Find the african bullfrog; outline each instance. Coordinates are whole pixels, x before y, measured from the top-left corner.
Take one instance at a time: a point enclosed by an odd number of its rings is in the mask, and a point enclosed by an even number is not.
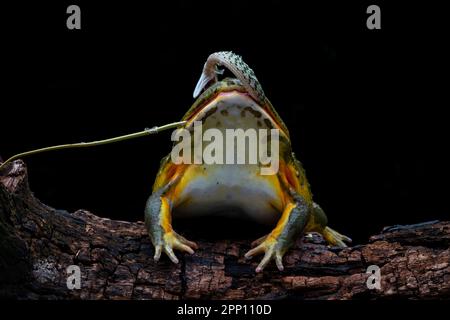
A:
[[[288,129],[267,98],[252,69],[237,55],[231,52],[216,52],[209,56],[194,92],[194,98],[199,97],[182,119],[187,122],[181,128],[192,132],[196,123],[201,123],[204,130],[213,128],[223,132],[227,129],[277,129],[279,133],[278,138],[278,170],[272,174],[261,174],[261,162],[238,164],[174,163],[170,155],[162,159],[152,192],[146,204],[145,213],[146,226],[155,250],[154,259],[158,261],[163,251],[175,263],[179,263],[173,249],[193,254],[198,245],[175,232],[172,227],[172,214],[188,216],[211,214],[217,212],[242,215],[261,223],[270,223],[275,226],[270,233],[254,241],[251,249],[244,256],[249,259],[256,255],[265,254],[255,271],[260,272],[273,258],[279,270],[283,270],[282,258],[299,236],[307,232],[319,232],[329,244],[344,247],[351,239],[335,231],[327,226],[327,218],[323,210],[313,200],[311,191],[302,166],[292,151]],[[228,69],[235,77],[219,80],[218,76],[224,71],[222,67]]]

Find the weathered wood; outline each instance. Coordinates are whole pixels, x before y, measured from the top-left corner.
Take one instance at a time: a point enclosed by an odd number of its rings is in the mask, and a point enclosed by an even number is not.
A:
[[[101,218],[84,210],[79,210],[73,213],[48,207],[35,198],[28,187],[26,167],[22,161],[16,160],[0,174],[0,296],[33,299],[255,299],[299,298],[304,299],[374,299],[396,297],[417,299],[450,298],[450,222],[432,222],[414,225],[389,227],[371,238],[368,244],[342,249],[327,247],[319,235],[304,238],[302,245],[298,245],[288,253],[285,259],[285,272],[280,272],[271,266],[261,274],[254,274],[257,261],[247,261],[243,256],[248,249],[250,241],[233,240],[213,242],[198,241],[200,249],[192,256],[179,253],[180,265],[175,265],[164,258],[158,263],[153,262],[153,249],[142,222],[132,223]],[[81,290],[69,290],[66,285],[66,268],[70,265],[78,265],[82,270]],[[381,269],[381,290],[367,289],[366,282],[369,275],[365,272],[369,265],[378,265]]]

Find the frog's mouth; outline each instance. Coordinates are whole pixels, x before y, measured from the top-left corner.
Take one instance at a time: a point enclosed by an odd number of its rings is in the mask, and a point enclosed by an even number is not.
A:
[[[250,95],[244,90],[236,89],[229,91],[222,91],[218,93],[211,99],[206,101],[198,107],[196,112],[186,119],[188,121],[185,127],[187,129],[191,128],[196,121],[202,122],[203,126],[208,127],[235,129],[239,128],[244,129],[248,128],[263,129],[273,129],[278,128],[277,124],[265,108],[256,103]]]
[[[217,128],[244,129],[248,128],[261,129],[279,129],[287,139],[288,134],[278,123],[270,111],[266,107],[259,104],[246,90],[241,84],[240,80],[233,78],[225,78],[224,80],[214,83],[203,92],[187,113],[183,119],[187,121],[185,129],[191,129],[196,121],[201,121],[204,127],[213,128]]]

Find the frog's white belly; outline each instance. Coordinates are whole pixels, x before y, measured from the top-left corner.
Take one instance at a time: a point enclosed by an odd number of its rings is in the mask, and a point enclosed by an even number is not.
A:
[[[246,164],[222,164],[206,165],[203,161],[201,165],[189,165],[176,187],[176,203],[172,203],[174,216],[210,215],[210,214],[238,216],[255,220],[261,223],[272,223],[279,219],[283,207],[281,190],[277,175],[261,175],[261,168],[256,164],[245,162]],[[270,129],[276,127],[276,125],[266,111],[253,101],[249,95],[235,91],[221,93],[206,105],[191,121],[185,128],[192,128],[194,121],[202,120],[203,131],[212,128],[219,131],[226,139],[226,129],[253,129],[259,134],[259,129]],[[240,154],[236,145],[232,151],[234,157],[238,154],[244,155],[244,159],[249,159],[249,148]],[[223,147],[224,152],[231,152],[225,146],[225,139]]]
[[[186,173],[180,182],[181,190],[174,206],[173,216],[217,215],[238,216],[251,219],[263,223],[272,223],[279,218],[282,208],[282,202],[278,180],[276,175],[270,176],[257,175],[260,169],[257,165],[225,165],[191,165]]]

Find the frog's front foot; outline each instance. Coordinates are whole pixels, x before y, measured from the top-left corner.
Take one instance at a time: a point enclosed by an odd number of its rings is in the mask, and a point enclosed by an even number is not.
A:
[[[174,253],[174,249],[187,252],[190,254],[194,254],[194,249],[198,248],[197,244],[193,242],[188,240],[174,231],[165,232],[158,237],[152,237],[152,241],[155,249],[154,260],[158,261],[163,250],[174,264],[180,262]]]
[[[276,262],[277,268],[281,271],[285,270],[282,261],[284,253],[288,250],[289,246],[285,241],[278,240],[274,237],[269,234],[269,235],[256,240],[251,245],[256,245],[253,249],[249,250],[245,255],[246,259],[250,259],[254,256],[259,254],[264,253],[264,257],[256,268],[256,272],[261,272],[272,259]]]
[[[195,243],[186,239],[174,231],[171,224],[171,217],[170,212],[171,210],[169,198],[164,197],[164,194],[170,186],[170,185],[153,193],[148,199],[145,210],[145,223],[151,240],[155,249],[154,260],[158,261],[163,251],[165,252],[172,262],[177,263],[179,262],[173,251],[175,249],[187,252],[193,255],[194,249],[198,248]]]

